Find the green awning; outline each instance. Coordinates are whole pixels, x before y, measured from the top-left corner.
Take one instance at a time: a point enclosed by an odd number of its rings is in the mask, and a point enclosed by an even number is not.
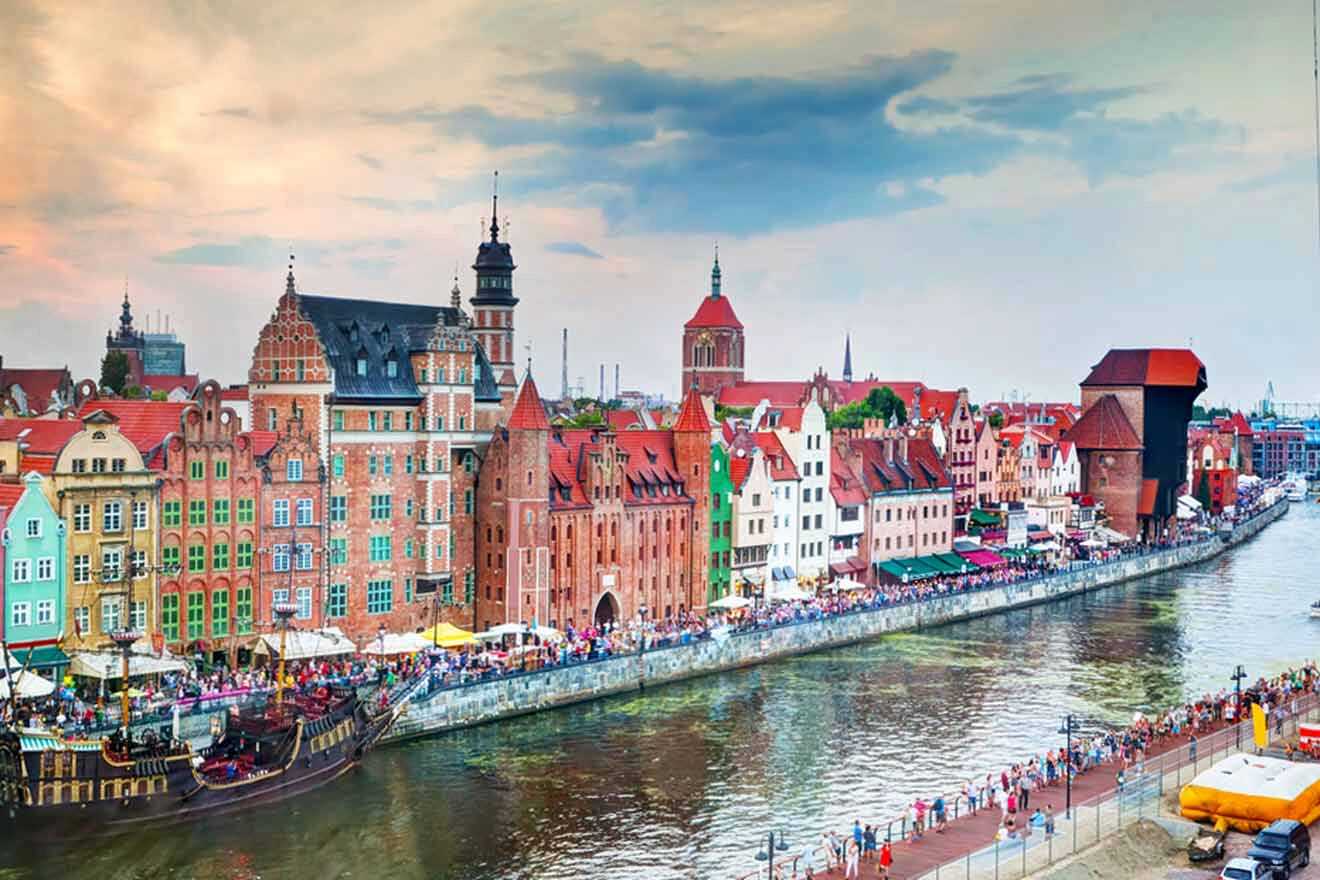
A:
[[[929,569],[940,574],[960,573],[961,569],[961,565],[952,565],[943,559],[937,554],[918,557],[915,561]]]
[[[978,509],[973,509],[969,515],[969,521],[973,524],[984,526],[997,525],[1000,523],[999,517],[992,513]]]
[[[10,647],[10,654],[16,662],[32,669],[42,669],[67,666],[70,662],[68,656],[56,646],[51,645],[32,648]]]
[[[901,580],[905,577],[910,581],[926,579],[947,573],[941,569],[935,569],[924,563],[918,558],[893,559],[880,563],[880,568],[888,573]]]
[[[974,563],[955,553],[943,553],[934,555],[940,560],[949,567],[953,573],[974,572],[978,570],[978,566]]]

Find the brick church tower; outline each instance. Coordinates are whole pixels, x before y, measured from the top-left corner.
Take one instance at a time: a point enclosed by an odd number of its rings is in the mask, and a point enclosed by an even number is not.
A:
[[[692,513],[691,549],[688,558],[688,594],[687,609],[703,614],[709,598],[710,512],[711,504],[711,427],[697,389],[689,387],[679,415],[672,429],[675,459],[689,496],[695,501]]]
[[[744,330],[728,299],[721,292],[721,272],[717,251],[711,275],[711,290],[691,319],[684,326],[682,361],[682,390],[696,387],[702,395],[716,395],[720,388],[742,381],[744,360]]]
[[[476,293],[469,301],[472,307],[473,333],[488,356],[505,407],[511,403],[517,388],[514,358],[514,309],[519,301],[513,294],[512,275],[516,267],[513,261],[509,243],[499,241],[498,198],[497,193],[493,198],[489,240],[481,243],[473,266],[476,276]]]

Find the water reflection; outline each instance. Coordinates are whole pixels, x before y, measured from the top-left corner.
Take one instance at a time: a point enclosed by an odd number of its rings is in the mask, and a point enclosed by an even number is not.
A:
[[[1053,744],[1062,714],[1113,722],[1227,684],[1228,671],[1240,661],[1254,677],[1313,655],[1315,626],[1306,617],[1316,553],[1309,536],[1320,521],[1316,506],[1298,506],[1251,544],[1210,563],[1063,602],[868,643],[379,751],[357,772],[310,798],[207,824],[148,833],[130,841],[71,841],[58,851],[0,853],[0,878],[70,874],[133,878],[473,878],[722,877],[751,866],[751,855],[767,830],[785,829],[794,845],[854,819],[887,820],[914,796],[956,787],[971,767],[986,771]]]

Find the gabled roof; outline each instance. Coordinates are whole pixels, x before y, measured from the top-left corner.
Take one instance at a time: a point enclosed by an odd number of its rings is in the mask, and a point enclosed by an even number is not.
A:
[[[523,430],[549,430],[550,426],[543,407],[535,384],[530,372],[528,372],[509,417],[508,428]]]
[[[861,454],[862,466],[858,475],[871,493],[916,489],[932,490],[952,488],[952,479],[929,439],[913,437],[907,440],[907,459],[900,456],[900,443],[896,440],[892,442],[894,458],[890,460],[886,454],[886,441],[878,438],[852,439],[847,441],[850,449]]]
[[[695,388],[690,388],[685,397],[678,417],[675,421],[672,430],[678,432],[708,432],[712,429],[704,407],[700,395]]]
[[[751,458],[745,454],[741,455],[731,454],[729,460],[729,470],[732,487],[735,493],[740,491],[751,469]]]
[[[422,394],[416,385],[409,357],[410,352],[424,350],[437,326],[458,326],[461,314],[451,307],[395,303],[299,294],[298,300],[302,313],[316,328],[335,378],[335,394],[340,399],[420,401]],[[474,385],[474,396],[479,401],[499,400],[499,392],[488,358],[480,345],[474,342],[479,375]],[[356,364],[359,356],[367,361],[367,376],[357,376]],[[386,364],[391,358],[397,362],[396,375],[389,376]]]
[[[809,383],[802,381],[771,381],[769,382],[740,382],[724,386],[719,391],[718,402],[724,406],[735,407],[753,407],[766,399],[771,405],[782,406],[797,406],[803,401],[807,394]]]
[[[61,450],[70,437],[82,430],[82,422],[76,419],[54,419],[16,418],[14,419],[0,419],[0,440],[18,440],[22,444],[25,455],[55,455]],[[28,467],[24,464],[22,470]]]
[[[712,295],[704,298],[692,318],[684,325],[686,329],[703,328],[721,328],[744,329],[737,317],[728,298],[724,296],[716,296]]]
[[[192,394],[199,383],[198,375],[194,374],[178,375],[152,375],[143,375],[142,386],[152,390],[169,392],[179,388],[184,389],[188,394]]]
[[[28,405],[33,412],[45,412],[53,394],[66,382],[73,384],[68,369],[64,367],[51,369],[39,368],[0,368],[0,391],[16,384],[22,388],[27,398]]]
[[[117,420],[119,431],[146,457],[161,444],[166,436],[181,429],[180,418],[183,411],[192,405],[191,401],[165,401],[110,399],[88,399],[81,407],[78,414],[79,418],[84,418],[98,411],[106,412]]]
[[[636,430],[613,435],[615,446],[627,455],[623,497],[624,505],[692,504],[677,466],[671,432],[658,430]],[[567,509],[592,506],[585,487],[585,462],[590,453],[602,450],[604,432],[593,429],[569,429],[551,432],[548,442],[550,478],[549,497],[551,509]]]
[[[278,432],[262,430],[254,430],[243,433],[252,441],[252,452],[255,457],[262,457],[268,455],[275,445],[278,438]]]
[[[1216,428],[1225,433],[1232,434],[1235,430],[1241,436],[1253,436],[1252,428],[1240,411],[1235,411],[1231,416],[1226,418],[1222,417],[1216,418],[1214,421]]]
[[[610,428],[615,431],[646,428],[645,423],[640,412],[636,410],[625,409],[607,411],[606,416]]]
[[[1110,349],[1082,383],[1083,386],[1139,386],[1206,387],[1205,366],[1190,349]]]
[[[1114,395],[1108,394],[1101,397],[1083,414],[1081,418],[1067,433],[1067,439],[1075,443],[1080,450],[1143,450],[1143,444],[1131,425],[1118,400]]]
[[[842,507],[860,506],[866,503],[869,494],[861,480],[852,470],[837,448],[832,447],[830,469],[830,493],[836,504]]]
[[[795,480],[800,479],[799,473],[791,457],[777,435],[772,431],[761,431],[752,435],[755,441],[765,454],[770,465],[771,480]]]
[[[0,484],[0,524],[4,521],[7,512],[12,510],[27,487],[22,482],[5,482]]]

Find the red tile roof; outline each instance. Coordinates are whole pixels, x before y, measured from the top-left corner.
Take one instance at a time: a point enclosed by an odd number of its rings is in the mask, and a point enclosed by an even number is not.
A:
[[[777,435],[771,431],[762,431],[754,434],[753,439],[766,455],[770,464],[771,480],[792,480],[801,479],[794,462]]]
[[[864,505],[869,497],[865,486],[860,479],[852,470],[837,448],[831,447],[831,457],[830,492],[837,505],[845,507]]]
[[[922,438],[908,438],[907,443],[907,458],[901,458],[899,441],[893,441],[894,460],[889,460],[885,453],[887,441],[877,438],[848,440],[850,448],[862,455],[862,467],[859,476],[871,492],[880,492],[913,489],[940,489],[952,487],[952,479],[929,440]]]
[[[56,392],[67,377],[72,385],[67,367],[54,369],[0,368],[0,391],[16,384],[23,389],[29,406],[33,412],[45,412],[50,402],[52,393]]]
[[[39,455],[35,456],[25,455],[22,457],[20,471],[23,473],[34,472],[46,475],[52,474],[56,461],[56,456],[50,455]]]
[[[249,400],[249,385],[241,385],[239,386],[223,389],[220,396],[222,401],[240,401]]]
[[[1214,420],[1216,428],[1225,433],[1232,434],[1235,429],[1240,436],[1253,436],[1253,430],[1240,411],[1235,411],[1231,417],[1225,418],[1221,417]]]
[[[17,439],[23,444],[25,456],[36,454],[55,455],[61,450],[70,437],[82,430],[82,423],[75,419],[55,419],[17,418],[15,419],[0,419],[0,440],[12,440]]]
[[[949,422],[957,405],[958,391],[942,391],[929,388],[922,392],[921,401],[922,414],[925,419],[937,416],[944,422]]]
[[[679,415],[671,430],[685,432],[708,432],[712,429],[699,393],[693,388],[688,390],[683,402]]]
[[[1149,516],[1153,514],[1158,493],[1159,479],[1143,479],[1137,511],[1138,516]]]
[[[249,437],[252,443],[252,454],[259,457],[267,455],[273,448],[277,440],[278,436],[277,432],[269,431],[253,431],[245,432],[245,436]]]
[[[865,399],[872,390],[888,387],[903,401],[907,414],[911,417],[915,392],[920,387],[923,397],[922,405],[923,413],[928,412],[925,395],[928,390],[922,381],[886,381],[870,379],[851,382],[831,381],[830,387],[838,405],[844,405]]]
[[[740,382],[720,388],[718,403],[730,407],[753,407],[766,399],[771,405],[782,406],[797,406],[803,402],[807,394],[809,383],[802,381],[773,381],[769,382]]]
[[[750,471],[751,465],[751,458],[745,454],[740,455],[732,454],[729,460],[729,469],[732,486],[735,492],[740,490]]]
[[[78,413],[80,419],[99,410],[106,411],[117,418],[119,431],[132,442],[141,453],[148,454],[158,447],[168,434],[181,430],[180,420],[183,410],[192,405],[191,401],[162,401],[115,399],[90,399],[84,402]]]
[[[1124,413],[1121,405],[1114,395],[1104,395],[1082,415],[1081,419],[1067,432],[1067,439],[1076,444],[1079,449],[1120,450],[1139,450],[1143,448],[1143,444]]]
[[[5,482],[0,484],[0,508],[6,511],[12,510],[26,488],[23,483]],[[0,517],[0,521],[3,521],[3,517]]]
[[[684,486],[684,494],[677,494],[676,486],[683,482],[675,461],[672,432],[656,430],[638,430],[614,435],[616,446],[627,454],[624,488],[624,505],[660,505],[692,502]],[[552,433],[548,442],[550,474],[550,499],[553,510],[591,506],[584,483],[584,457],[590,453],[601,449],[603,432],[591,429],[569,429]],[[566,499],[562,493],[565,489],[569,492]]]
[[[607,421],[612,430],[619,431],[644,428],[645,424],[639,412],[634,410],[624,409],[620,410],[611,410],[607,412]]]
[[[691,319],[685,324],[685,328],[731,328],[742,329],[743,326],[737,317],[728,298],[723,296],[707,296],[701,303],[698,309]]]
[[[507,427],[511,429],[530,430],[548,430],[550,426],[533,379],[529,372],[518,392],[518,396],[510,415]]]
[[[182,388],[191,395],[199,383],[199,378],[197,374],[183,375],[173,375],[154,374],[143,376],[142,386],[155,391],[164,391],[168,393],[178,388]]]
[[[778,418],[773,427],[782,428],[793,431],[801,431],[803,416],[805,411],[804,407],[796,406],[794,407],[771,407],[766,410],[766,417],[762,422],[762,427],[767,427],[773,413]]]
[[[1083,382],[1082,386],[1109,385],[1129,386],[1134,385],[1187,387],[1205,387],[1205,366],[1194,353],[1187,349],[1110,349]]]

